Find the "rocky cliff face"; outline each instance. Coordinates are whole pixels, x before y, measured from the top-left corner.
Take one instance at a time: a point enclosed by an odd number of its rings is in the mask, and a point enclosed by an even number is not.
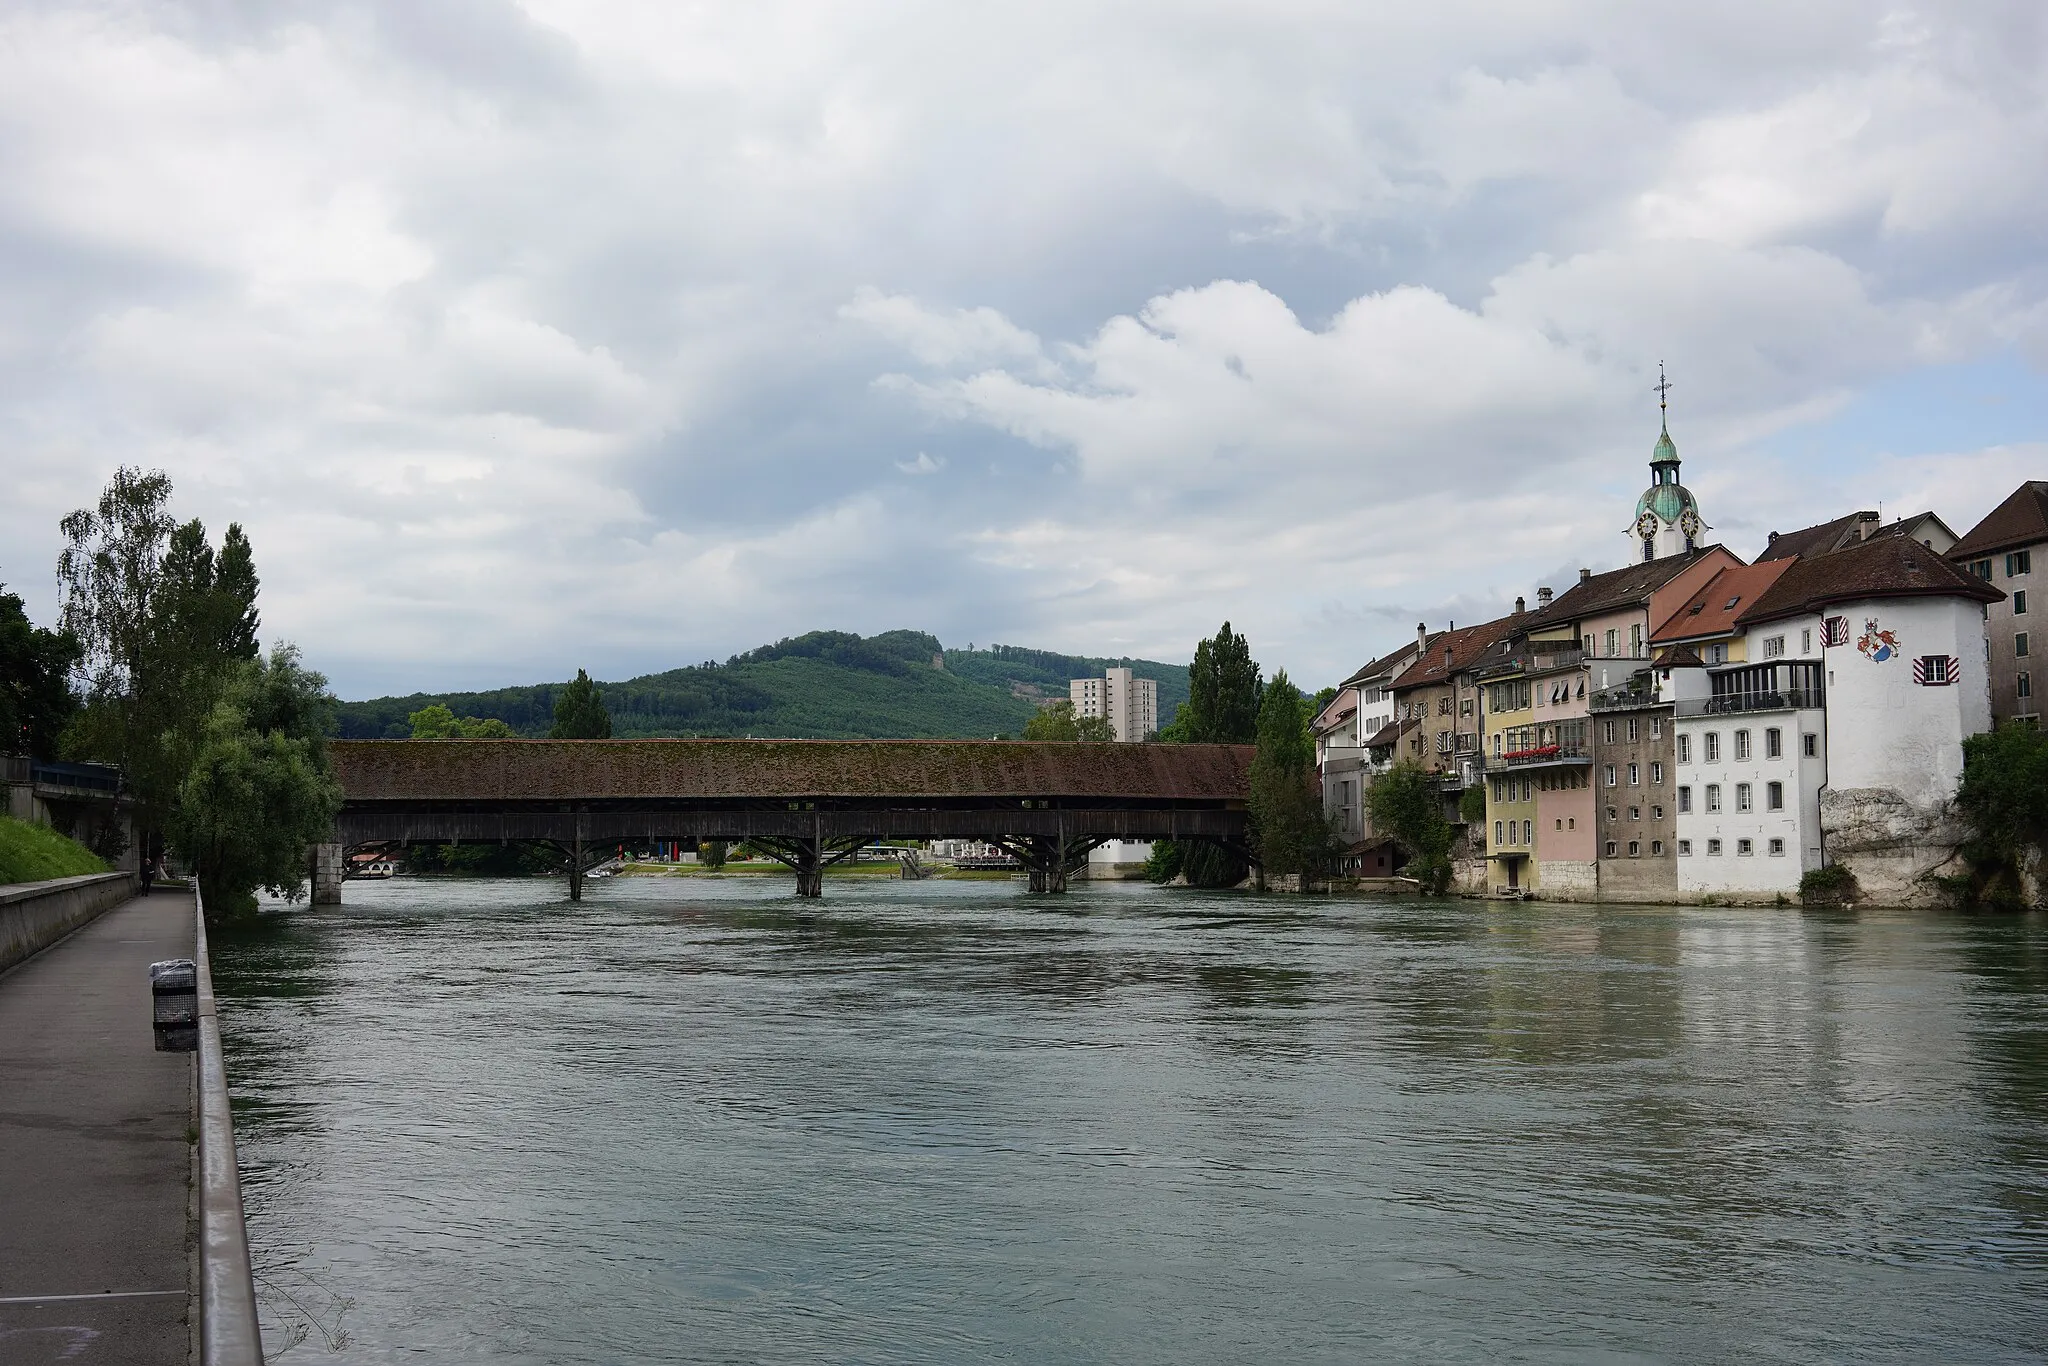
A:
[[[1947,896],[1935,878],[1959,872],[1958,849],[1969,833],[1950,805],[1922,806],[1889,787],[1823,791],[1820,814],[1826,852],[1831,862],[1848,867],[1855,877],[1865,904],[1912,907],[1937,907],[1947,904]]]

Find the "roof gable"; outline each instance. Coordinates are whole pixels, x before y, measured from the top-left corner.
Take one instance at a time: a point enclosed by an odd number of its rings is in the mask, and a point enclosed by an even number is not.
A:
[[[1735,619],[1740,626],[1819,609],[1831,603],[1867,598],[1931,596],[1957,596],[1980,602],[2002,601],[2004,594],[1910,537],[1885,535],[1831,554],[1794,562]]]
[[[1717,544],[1685,554],[1637,563],[1609,572],[1583,578],[1549,605],[1530,616],[1523,624],[1531,629],[1553,626],[1634,605],[1646,605],[1658,588],[1709,556],[1722,555],[1730,564],[1741,565],[1741,559]]]
[[[1789,558],[1760,561],[1755,565],[1725,567],[1681,603],[1652,629],[1651,640],[1654,645],[1735,632],[1739,617],[1799,561]]]
[[[2026,482],[1987,515],[1948,551],[1950,559],[1976,558],[2013,548],[2048,541],[2048,481],[2035,480]]]

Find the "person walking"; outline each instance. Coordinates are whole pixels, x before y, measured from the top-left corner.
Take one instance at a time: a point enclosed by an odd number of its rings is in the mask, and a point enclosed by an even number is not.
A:
[[[152,884],[157,874],[156,863],[146,857],[142,862],[140,874],[141,895],[146,896],[151,894]]]

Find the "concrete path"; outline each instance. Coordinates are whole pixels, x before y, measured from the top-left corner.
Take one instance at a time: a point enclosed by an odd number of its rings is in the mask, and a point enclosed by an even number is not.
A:
[[[192,1151],[194,1055],[154,1052],[147,965],[154,960],[193,956],[193,902],[189,892],[161,893],[120,906],[0,977],[0,1361],[10,1366],[187,1363],[190,1351],[188,1198]]]

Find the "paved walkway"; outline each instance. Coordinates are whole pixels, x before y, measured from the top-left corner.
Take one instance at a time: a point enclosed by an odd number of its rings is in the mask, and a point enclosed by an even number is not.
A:
[[[0,1361],[10,1366],[185,1363],[188,1359],[189,1194],[194,1055],[154,1052],[147,965],[154,960],[192,956],[194,905],[188,892],[168,892],[128,902],[0,977]]]

